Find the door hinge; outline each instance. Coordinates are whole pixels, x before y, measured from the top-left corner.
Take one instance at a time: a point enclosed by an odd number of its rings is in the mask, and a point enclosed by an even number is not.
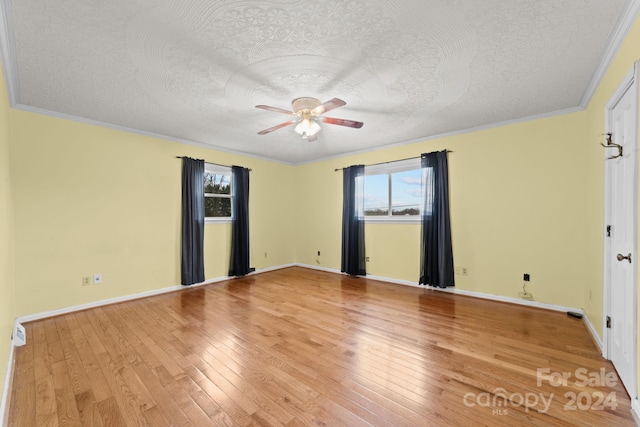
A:
[[[607,237],[611,237],[611,233],[612,227],[611,225],[607,225],[606,228],[606,235]]]
[[[606,318],[606,328],[610,329],[611,327],[611,318],[612,317],[608,316]]]

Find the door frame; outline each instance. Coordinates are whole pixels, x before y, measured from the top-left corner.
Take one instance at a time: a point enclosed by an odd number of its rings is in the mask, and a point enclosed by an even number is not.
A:
[[[627,91],[632,89],[634,99],[636,118],[632,139],[634,146],[632,152],[634,152],[633,160],[635,164],[635,174],[633,194],[633,204],[632,224],[634,231],[632,252],[635,256],[632,278],[633,282],[633,316],[632,320],[634,341],[632,347],[634,361],[631,382],[627,390],[633,400],[637,395],[637,383],[638,365],[637,361],[638,349],[638,263],[638,225],[638,125],[640,111],[639,106],[638,88],[640,77],[640,61],[635,63],[631,70],[627,73],[620,84],[610,98],[605,107],[605,133],[612,132],[612,117],[611,112]],[[609,222],[612,208],[610,196],[608,190],[611,177],[611,168],[607,162],[606,158],[611,155],[612,150],[606,149],[604,155],[604,219],[603,236],[604,258],[603,271],[604,275],[603,290],[603,317],[602,321],[603,339],[603,357],[610,360],[610,336],[606,320],[612,311],[610,297],[611,286],[610,281],[610,268],[612,261],[611,247],[606,235],[606,227]]]

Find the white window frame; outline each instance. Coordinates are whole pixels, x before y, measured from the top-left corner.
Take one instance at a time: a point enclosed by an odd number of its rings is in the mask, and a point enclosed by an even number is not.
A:
[[[208,174],[227,175],[231,177],[230,185],[231,187],[231,194],[233,191],[233,178],[232,171],[231,167],[224,166],[207,163],[205,163],[205,168],[204,173]],[[233,219],[234,212],[233,211],[233,202],[231,202],[231,217],[205,217],[205,223],[231,223]],[[227,195],[219,194],[214,195],[210,193],[205,193],[205,197],[227,198],[232,199],[232,194]]]
[[[388,187],[389,195],[388,194],[389,203],[391,203],[393,189],[391,183],[391,174],[411,170],[421,169],[421,158],[405,160],[368,166],[365,166],[364,176],[387,174],[389,181]],[[391,206],[389,206],[389,211],[387,216],[370,216],[362,215],[366,223],[390,223],[421,224],[421,214],[413,216],[392,216]],[[420,211],[422,214],[423,204],[423,200],[420,201]],[[422,176],[423,184],[424,188],[424,176]]]

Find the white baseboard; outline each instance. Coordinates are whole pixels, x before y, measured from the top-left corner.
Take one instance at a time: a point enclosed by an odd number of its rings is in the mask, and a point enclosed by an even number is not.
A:
[[[396,284],[451,293],[490,300],[515,304],[561,312],[576,312],[581,314],[588,330],[592,336],[601,354],[603,354],[603,344],[593,325],[583,309],[532,301],[509,297],[466,290],[455,288],[442,288],[426,287],[415,282],[372,275],[367,275],[366,278],[379,281]],[[295,263],[296,266],[333,273],[342,274],[339,270],[318,266],[299,263]]]
[[[165,288],[117,297],[99,301],[67,307],[60,309],[22,316],[18,317],[17,319],[20,323],[24,323],[70,313],[111,304],[138,299],[177,291],[181,289],[185,289],[188,287],[182,286],[174,286]],[[229,279],[227,278],[220,278],[205,281],[201,283],[190,285],[188,288],[196,287]]]
[[[208,279],[203,282],[187,286],[180,285],[163,288],[109,299],[68,307],[61,309],[44,312],[17,317],[16,321],[20,323],[24,323],[60,315],[116,303],[138,299],[186,289],[207,285],[234,279],[234,277],[227,276],[223,277]],[[251,275],[272,271],[294,266],[296,264],[288,264],[278,266],[270,267],[258,270],[248,274]]]
[[[294,263],[288,263],[290,264],[285,264],[266,268],[260,269],[252,273],[249,275],[265,273],[267,272],[280,270],[286,268],[294,267],[297,265]]]
[[[584,315],[589,330],[594,336],[601,349],[602,343],[591,323],[586,316],[584,310],[575,308],[520,299],[454,288],[443,288],[425,287],[415,282],[372,275],[366,275],[368,279],[390,283],[463,295],[490,300],[510,303],[562,312],[573,311]],[[106,305],[182,290],[188,287],[180,285],[170,287],[93,302],[30,315],[21,316],[16,319],[18,323],[23,323]],[[326,267],[301,263],[291,263],[257,270],[249,275],[258,274],[296,266],[311,269],[338,274],[342,274],[339,270]],[[207,280],[203,282],[191,285],[187,288],[207,285],[233,279],[233,277],[226,276]]]
[[[636,398],[632,400],[631,411],[634,420],[636,425],[640,427],[640,403],[637,397]]]
[[[362,276],[370,279],[389,283],[398,284],[443,292],[451,293],[485,299],[522,305],[556,311],[566,312],[569,311],[577,312],[585,316],[585,312],[581,309],[570,307],[533,301],[523,300],[516,298],[509,297],[466,290],[455,288],[446,288],[426,287],[415,282],[372,275]],[[306,264],[296,263],[296,266],[324,271],[333,273],[342,274],[339,270],[311,265]]]
[[[523,300],[516,298],[478,292],[453,288],[429,288],[434,290],[468,296],[496,301],[509,303],[550,310],[555,311],[566,312],[570,311],[579,313],[584,315],[584,311],[581,309],[553,304],[544,303],[536,301]]]
[[[299,267],[316,270],[332,273],[338,274],[342,274],[339,270],[321,266],[299,263],[294,263],[294,266]]]
[[[366,278],[378,281],[380,281],[388,283],[397,284],[419,288],[424,289],[428,289],[428,288],[416,282],[414,282],[398,279],[394,279],[381,276],[369,275],[367,275]]]
[[[583,309],[576,308],[553,304],[544,303],[535,301],[522,300],[517,298],[507,297],[453,288],[447,288],[443,289],[439,288],[433,288],[435,290],[486,299],[503,302],[556,311],[563,312],[575,312],[581,314],[586,327],[593,339],[600,353],[603,354],[603,343],[589,318]]]
[[[591,334],[593,339],[597,346],[601,354],[604,355],[604,346],[603,342],[601,338],[598,334],[592,323],[584,310],[579,311],[583,314],[583,318],[588,330]]]
[[[14,365],[14,359],[15,347],[12,340],[10,347],[10,349],[8,361],[5,376],[3,387],[2,398],[0,405],[0,425],[4,427],[8,422],[9,396],[10,398],[11,386],[13,377]],[[19,322],[15,321],[13,330],[15,330],[15,325]]]

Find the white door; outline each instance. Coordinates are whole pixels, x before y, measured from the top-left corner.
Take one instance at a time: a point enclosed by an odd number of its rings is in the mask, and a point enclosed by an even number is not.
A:
[[[618,147],[612,146],[605,148],[605,267],[605,341],[607,356],[613,363],[625,387],[632,398],[636,396],[636,360],[637,339],[636,335],[637,279],[638,252],[637,247],[637,159],[638,155],[637,132],[638,113],[637,102],[637,77],[635,68],[611,99],[606,108],[607,133],[605,140],[610,138],[610,142],[622,146],[622,156]]]

